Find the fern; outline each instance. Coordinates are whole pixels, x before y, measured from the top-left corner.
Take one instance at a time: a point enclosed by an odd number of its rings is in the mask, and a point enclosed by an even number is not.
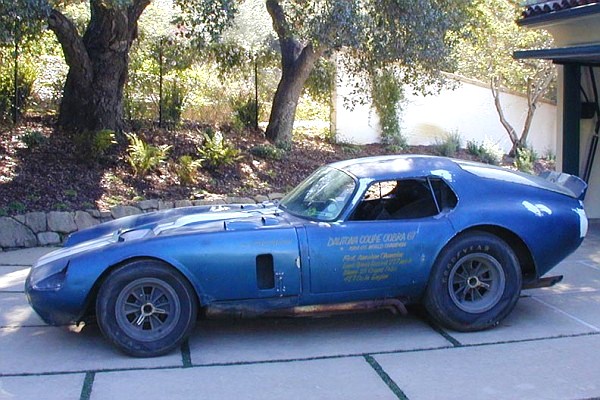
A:
[[[145,142],[135,134],[125,133],[130,143],[127,149],[127,160],[132,167],[136,177],[140,177],[145,175],[156,168],[166,160],[169,151],[171,147],[170,145],[164,145],[156,146],[150,145]]]

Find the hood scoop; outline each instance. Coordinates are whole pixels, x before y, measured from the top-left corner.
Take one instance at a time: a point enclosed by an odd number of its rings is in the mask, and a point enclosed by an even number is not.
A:
[[[258,229],[267,226],[276,226],[280,224],[279,220],[275,217],[271,216],[262,216],[261,218],[243,219],[239,219],[224,221],[224,227],[226,231],[247,230]]]

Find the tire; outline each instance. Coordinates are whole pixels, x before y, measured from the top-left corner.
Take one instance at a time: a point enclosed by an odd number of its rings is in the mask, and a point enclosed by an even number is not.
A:
[[[462,332],[483,330],[496,326],[512,311],[519,297],[522,284],[522,275],[518,260],[513,250],[500,238],[485,232],[471,232],[460,236],[449,243],[439,255],[432,269],[424,298],[424,304],[431,318],[444,327]]]
[[[169,265],[154,260],[140,260],[123,265],[112,271],[101,285],[96,301],[96,311],[98,324],[104,336],[123,352],[136,357],[152,357],[165,354],[177,347],[189,336],[195,325],[198,309],[195,293],[187,279]]]

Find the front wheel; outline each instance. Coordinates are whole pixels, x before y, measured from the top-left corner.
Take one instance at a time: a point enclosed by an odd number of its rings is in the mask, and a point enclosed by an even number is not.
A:
[[[126,264],[111,272],[100,288],[96,303],[96,309],[98,324],[105,337],[125,353],[139,357],[151,357],[165,354],[181,344],[191,332],[195,324],[197,313],[197,304],[193,288],[185,278],[173,268],[158,261],[142,260]]]
[[[443,326],[458,331],[475,331],[494,327],[511,312],[517,301],[521,290],[522,278],[518,259],[508,244],[494,235],[484,232],[471,232],[463,235],[454,240],[441,252],[432,269],[424,300],[424,304],[432,318]]]

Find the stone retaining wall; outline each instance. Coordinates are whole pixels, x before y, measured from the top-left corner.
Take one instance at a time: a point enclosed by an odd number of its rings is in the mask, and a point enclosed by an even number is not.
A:
[[[186,200],[174,201],[146,200],[130,205],[121,205],[113,207],[108,211],[102,211],[94,209],[82,211],[68,212],[62,211],[40,212],[32,212],[11,217],[0,217],[0,251],[22,248],[42,246],[52,246],[61,245],[70,233],[122,217],[168,209],[193,206],[235,204],[253,204],[282,199],[283,194],[273,193],[267,196],[257,196],[253,198],[239,197],[225,197],[194,201]]]

